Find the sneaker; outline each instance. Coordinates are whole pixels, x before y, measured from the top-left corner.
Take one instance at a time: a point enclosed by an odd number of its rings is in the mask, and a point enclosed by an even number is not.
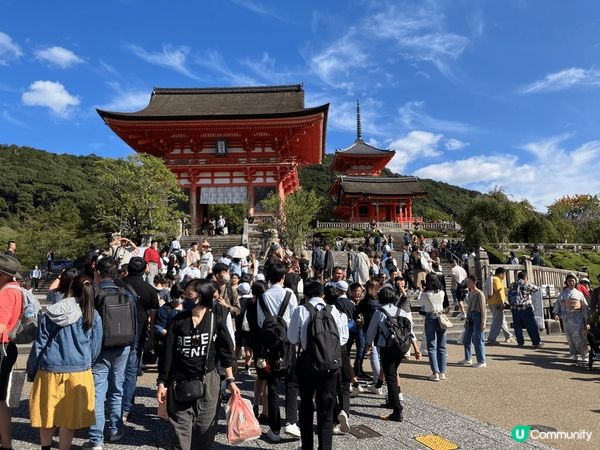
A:
[[[252,370],[253,369],[249,368],[244,371],[244,374],[248,376],[252,376],[253,375]]]
[[[467,366],[471,366],[473,364],[471,360],[464,359],[460,361],[458,361],[459,366],[460,365]]]
[[[500,343],[496,340],[487,340],[486,343],[486,345],[497,345]]]
[[[546,344],[542,341],[540,341],[537,345],[533,345],[534,348],[539,348],[544,346]]]
[[[571,360],[576,361],[578,358],[579,357],[575,354],[570,354],[569,357]]]
[[[440,373],[439,375],[439,379],[442,380],[446,380],[446,374],[444,373]]]
[[[333,427],[332,434],[335,435],[342,435],[345,433],[343,432],[342,432],[340,424],[335,424]]]
[[[279,433],[275,433],[270,428],[266,434],[267,438],[272,442],[280,442],[281,440]]]
[[[458,316],[458,317],[461,321],[466,319],[466,317],[465,313],[463,313],[461,312]]]
[[[379,418],[380,420],[389,421],[402,422],[403,420],[403,418],[402,414],[400,414],[392,413],[392,414],[385,416],[380,416]]]
[[[348,416],[346,412],[342,410],[339,414],[337,418],[338,418],[340,430],[344,433],[349,433],[350,431],[349,420]]]
[[[291,436],[295,438],[299,438],[301,437],[301,433],[299,428],[296,424],[292,424],[286,423],[286,424],[284,428],[284,433]]]
[[[403,393],[401,392],[398,394],[399,398],[400,401],[404,401]]]
[[[127,422],[130,414],[130,411],[123,411],[122,414],[122,422]]]
[[[377,388],[375,384],[371,384],[367,386],[367,391],[376,395],[383,395],[383,388]]]
[[[436,381],[434,382],[440,381],[440,378],[438,373],[433,373],[427,378],[431,381]]]
[[[483,368],[487,367],[486,362],[479,362],[472,367],[476,368]]]
[[[505,339],[505,343],[514,343],[515,341],[516,340],[512,337],[514,336],[510,336]]]
[[[121,440],[124,434],[123,430],[122,430],[110,435],[108,441],[111,442],[117,442]]]
[[[91,450],[103,450],[103,446],[102,443],[96,443],[89,441],[87,442],[86,442],[82,445],[82,449]]]

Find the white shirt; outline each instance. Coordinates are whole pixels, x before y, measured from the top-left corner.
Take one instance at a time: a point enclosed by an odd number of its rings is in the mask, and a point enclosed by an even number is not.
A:
[[[32,272],[32,278],[41,278],[42,274],[41,270],[39,269],[34,269]]]
[[[302,350],[306,350],[308,329],[310,315],[309,311],[306,307],[300,306],[294,310],[288,329],[288,339],[293,345],[300,343]],[[340,339],[340,345],[346,345],[349,336],[348,325],[348,321],[346,315],[342,313],[334,306],[332,306],[332,315],[336,323]],[[318,297],[309,299],[309,303],[319,310],[323,309],[326,305],[323,299]]]
[[[193,266],[186,266],[184,269],[179,272],[179,279],[180,281],[184,280],[186,276],[191,279],[197,279],[202,278],[202,275],[199,269],[198,269]]]
[[[298,302],[296,297],[292,290],[288,288],[284,288],[281,284],[278,283],[274,285],[263,294],[265,305],[272,315],[277,315],[287,291],[291,292],[291,295],[288,306],[283,315],[284,320],[289,327],[293,311],[298,307]],[[258,325],[262,328],[265,317],[259,302],[257,305],[257,319]]]
[[[178,251],[181,249],[181,245],[179,241],[176,239],[175,239],[171,242],[170,247],[170,252]]]

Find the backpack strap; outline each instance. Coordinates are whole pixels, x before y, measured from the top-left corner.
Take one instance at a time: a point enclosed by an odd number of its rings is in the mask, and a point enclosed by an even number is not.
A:
[[[271,318],[273,316],[270,311],[267,307],[265,303],[264,296],[264,294],[261,294],[258,299],[258,302],[261,309],[265,317],[265,319]]]
[[[208,365],[209,353],[211,345],[212,340],[213,342],[214,324],[214,314],[212,310],[212,309],[206,311],[207,314],[210,314],[209,341],[208,341],[206,353],[204,365],[204,370],[203,377],[205,377],[207,373]]]
[[[283,317],[288,306],[291,298],[292,292],[287,290],[282,303],[279,308],[278,315],[279,317]]]
[[[124,286],[127,291],[131,294],[132,294],[134,299],[135,299],[136,303],[138,303],[140,302],[140,298],[139,294],[135,291],[129,282],[125,279],[123,279]]]

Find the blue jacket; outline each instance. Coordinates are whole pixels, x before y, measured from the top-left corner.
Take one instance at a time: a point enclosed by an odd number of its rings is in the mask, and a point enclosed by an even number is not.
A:
[[[93,324],[90,329],[84,331],[83,324],[84,320],[82,312],[75,298],[69,297],[50,306],[40,320],[37,337],[33,344],[27,363],[27,372],[30,379],[34,378],[36,371],[40,370],[57,373],[64,373],[81,372],[90,369],[100,352],[102,343],[102,323],[99,314],[94,310]]]

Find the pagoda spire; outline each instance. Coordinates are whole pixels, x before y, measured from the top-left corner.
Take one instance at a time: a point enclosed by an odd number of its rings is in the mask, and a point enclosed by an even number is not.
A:
[[[357,98],[357,104],[356,108],[357,114],[357,141],[362,141],[362,134],[361,121],[360,108],[359,101]]]

